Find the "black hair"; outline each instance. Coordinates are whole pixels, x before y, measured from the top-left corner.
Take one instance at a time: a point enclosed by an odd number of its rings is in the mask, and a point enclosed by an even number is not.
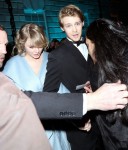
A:
[[[103,19],[98,19],[91,23],[86,32],[86,34],[87,38],[94,42],[95,46],[95,57],[97,61],[98,69],[98,87],[102,85],[103,83],[108,82],[116,82],[121,79],[121,83],[128,85],[128,33],[126,27],[122,26],[117,26],[119,25],[110,20],[102,18]],[[128,112],[128,106],[127,106],[122,110],[114,111],[113,115],[109,115],[109,120],[114,121],[112,122],[116,121],[117,116],[119,116],[123,119],[122,120],[127,122],[128,120],[128,115],[127,110]]]

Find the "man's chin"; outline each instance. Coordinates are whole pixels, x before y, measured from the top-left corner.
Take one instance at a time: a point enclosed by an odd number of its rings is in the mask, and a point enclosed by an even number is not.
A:
[[[76,42],[80,40],[82,38],[76,38],[72,39],[72,41]]]

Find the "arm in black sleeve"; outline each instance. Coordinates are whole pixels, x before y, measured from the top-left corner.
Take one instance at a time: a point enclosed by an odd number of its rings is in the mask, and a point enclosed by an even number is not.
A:
[[[41,120],[42,119],[80,119],[83,115],[83,95],[79,93],[61,94],[56,93],[40,92],[27,92],[26,90],[25,94],[30,97],[34,104],[36,108],[38,114]]]

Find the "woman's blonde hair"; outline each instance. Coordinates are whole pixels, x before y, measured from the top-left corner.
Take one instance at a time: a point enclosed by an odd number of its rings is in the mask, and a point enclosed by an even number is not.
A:
[[[46,49],[48,47],[48,43],[47,39],[45,35],[42,27],[38,25],[31,23],[27,24],[26,24],[21,27],[17,32],[15,40],[15,47],[18,51],[18,54],[23,54],[25,50],[24,49],[25,44],[28,38],[29,39],[31,40],[30,47],[38,47],[44,49]]]

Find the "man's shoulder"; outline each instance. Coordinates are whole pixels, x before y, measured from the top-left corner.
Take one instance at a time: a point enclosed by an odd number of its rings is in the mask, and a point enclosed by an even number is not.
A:
[[[69,51],[70,47],[69,48],[70,43],[67,39],[61,43],[55,50],[49,53],[49,55],[57,56],[57,57],[62,55],[66,55]]]
[[[64,50],[65,51],[66,50],[65,45],[63,43],[61,44],[55,49],[51,52],[50,51],[49,55],[57,56],[62,54]]]

